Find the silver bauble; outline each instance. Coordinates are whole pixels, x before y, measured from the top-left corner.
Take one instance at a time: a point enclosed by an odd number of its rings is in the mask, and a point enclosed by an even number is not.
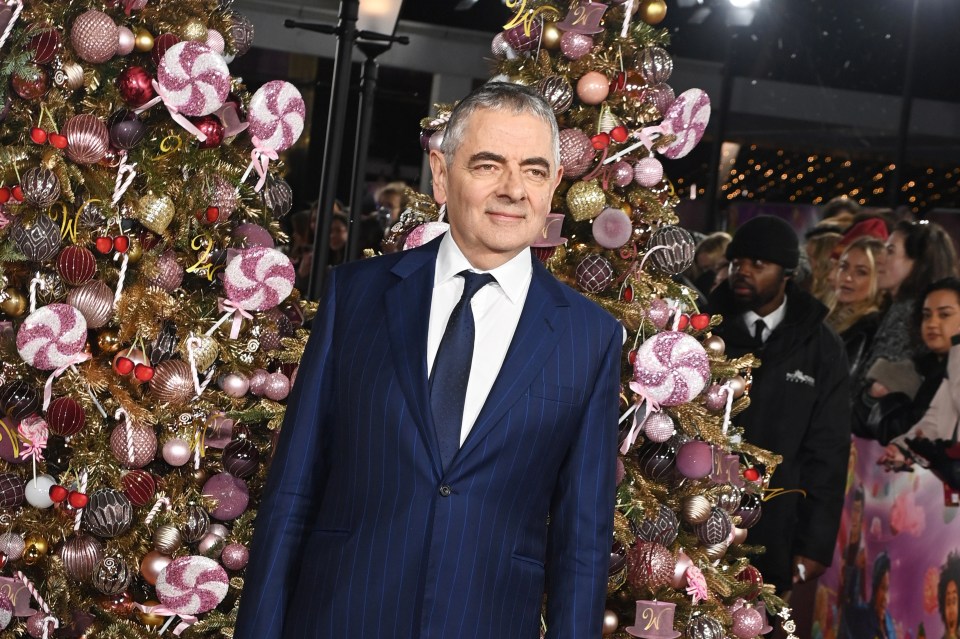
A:
[[[123,533],[129,528],[133,517],[132,506],[128,498],[119,491],[103,487],[90,495],[88,504],[83,511],[83,520],[88,530],[96,536],[107,539],[115,537]]]
[[[60,556],[66,573],[74,580],[84,582],[91,578],[98,563],[103,555],[103,546],[100,541],[89,535],[79,534],[70,537],[64,543],[60,550]]]
[[[100,592],[106,595],[118,595],[127,589],[133,578],[133,574],[128,565],[123,559],[113,556],[109,556],[101,559],[96,566],[93,572],[92,579],[93,586]]]
[[[154,547],[157,551],[167,555],[171,555],[182,546],[182,540],[180,532],[174,525],[166,524],[157,528],[153,536],[153,541]]]
[[[44,167],[32,167],[22,174],[20,183],[25,203],[43,209],[47,208],[59,199],[61,192],[61,186],[58,178],[54,172]]]
[[[668,275],[676,275],[688,269],[693,263],[696,244],[691,234],[683,228],[671,225],[658,228],[650,237],[647,244],[647,251],[650,260],[657,269]]]

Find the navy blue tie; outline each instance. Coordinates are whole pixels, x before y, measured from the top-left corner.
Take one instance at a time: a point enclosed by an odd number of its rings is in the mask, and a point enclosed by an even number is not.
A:
[[[430,401],[438,438],[443,468],[445,472],[459,449],[466,393],[471,367],[475,336],[474,318],[470,303],[474,295],[483,287],[496,280],[490,273],[481,274],[465,270],[458,274],[465,279],[463,293],[451,314],[447,324],[434,361],[430,382]]]

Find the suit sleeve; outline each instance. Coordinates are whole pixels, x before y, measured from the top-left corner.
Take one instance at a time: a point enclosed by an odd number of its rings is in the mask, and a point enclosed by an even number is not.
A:
[[[586,404],[579,433],[562,465],[552,500],[547,560],[547,639],[572,639],[600,636],[605,602],[616,488],[615,483],[622,330],[616,323],[602,353],[594,387]]]
[[[823,338],[830,346],[824,349],[820,389],[815,409],[799,454],[800,472],[800,487],[807,495],[800,500],[798,511],[798,527],[795,537],[793,552],[828,566],[831,564],[843,505],[850,446],[850,382],[843,349],[835,335],[828,331]]]
[[[336,269],[328,274],[328,285],[298,370],[256,520],[254,536],[234,635],[234,639],[281,639],[284,635],[284,618],[292,596],[311,511],[316,512],[315,502],[322,496],[325,467],[322,463],[324,429],[332,395],[332,367],[328,365],[331,358],[336,297]]]

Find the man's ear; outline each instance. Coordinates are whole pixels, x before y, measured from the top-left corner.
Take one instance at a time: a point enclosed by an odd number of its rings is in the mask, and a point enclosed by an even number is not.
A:
[[[429,162],[433,179],[432,182],[433,195],[436,202],[443,204],[447,202],[447,189],[448,169],[445,156],[442,152],[435,150],[431,150],[429,156]]]

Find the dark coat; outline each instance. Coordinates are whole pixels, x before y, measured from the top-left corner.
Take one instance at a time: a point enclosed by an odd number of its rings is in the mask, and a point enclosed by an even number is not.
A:
[[[619,382],[622,328],[609,314],[559,282],[534,259],[533,275],[520,320],[499,375],[474,426],[448,468],[443,469],[429,402],[426,362],[428,321],[439,239],[416,249],[334,268],[298,373],[258,516],[234,639],[326,639],[346,637],[389,639],[538,639],[543,592],[548,593],[547,618],[550,639],[601,636],[614,511]]]
[[[750,530],[747,542],[766,546],[767,552],[754,561],[768,583],[772,583],[781,591],[789,589],[792,579],[792,556],[801,555],[827,565],[831,564],[843,502],[850,443],[849,375],[843,345],[837,335],[822,322],[828,309],[793,284],[788,283],[786,315],[782,323],[775,328],[764,345],[754,340],[744,324],[727,282],[712,293],[710,311],[725,316],[725,322],[715,331],[725,340],[727,356],[736,357],[752,352],[760,357],[763,365],[754,371],[750,407],[738,417],[747,441],[784,457],[770,481],[770,487],[792,492],[767,494],[760,522]]]
[[[843,342],[848,361],[851,379],[855,380],[859,377],[861,368],[866,361],[875,335],[880,324],[881,315],[878,311],[863,316],[839,335]]]

